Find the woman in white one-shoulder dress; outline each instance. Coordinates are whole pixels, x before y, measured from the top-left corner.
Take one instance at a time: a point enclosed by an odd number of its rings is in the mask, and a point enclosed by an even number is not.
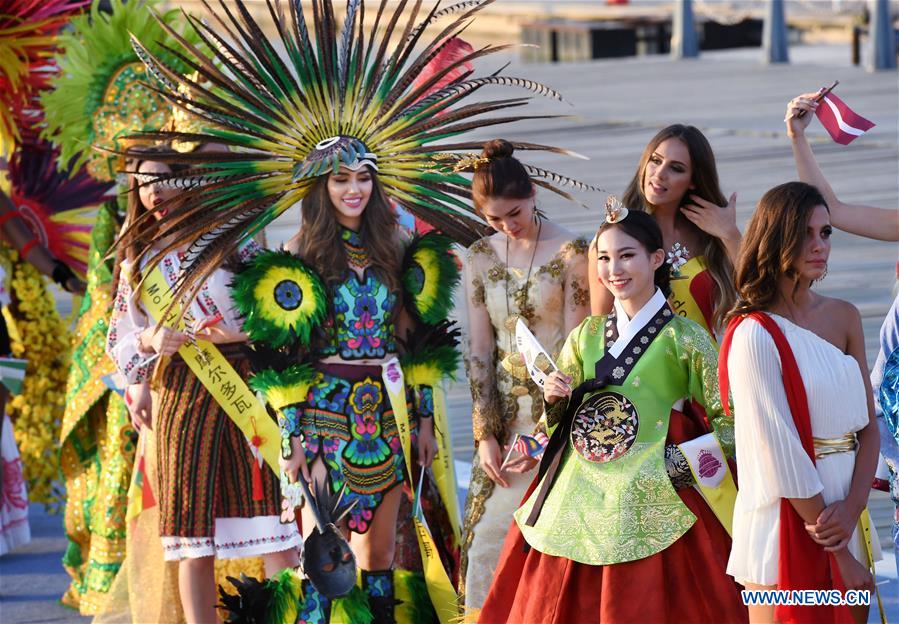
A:
[[[873,413],[859,311],[850,303],[818,295],[810,286],[826,274],[831,228],[828,210],[820,193],[810,185],[793,181],[770,190],[761,201],[748,226],[736,274],[739,297],[722,349],[733,399],[739,486],[733,521],[733,544],[727,572],[748,589],[789,588],[780,566],[803,566],[805,561],[783,561],[796,550],[781,550],[782,499],[788,501],[814,543],[832,553],[846,589],[873,589],[865,540],[859,528],[877,461],[878,435]],[[792,378],[786,354],[776,345],[776,333],[781,333],[794,357],[806,396],[807,417],[792,410],[785,384]],[[800,416],[808,419],[814,446],[814,462],[799,438]],[[750,606],[750,621],[775,621],[774,606]],[[867,617],[866,608],[852,612],[856,619]],[[875,558],[879,557],[876,535],[872,536]]]

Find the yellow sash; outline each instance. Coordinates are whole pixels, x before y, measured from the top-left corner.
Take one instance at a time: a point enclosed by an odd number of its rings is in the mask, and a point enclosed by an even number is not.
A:
[[[412,515],[421,554],[428,592],[441,624],[451,624],[459,619],[458,596],[448,576],[438,553],[436,545],[423,517]],[[406,404],[405,387],[401,367],[395,358],[383,364],[383,380],[399,432],[408,474],[410,479],[412,474],[411,438],[410,422]],[[449,433],[442,433],[438,440],[441,444],[449,442],[445,438]],[[441,446],[438,451],[438,459],[441,455],[448,456],[447,451]],[[444,501],[449,511],[449,501]],[[438,490],[444,495],[438,482]],[[438,464],[435,458],[434,467]],[[435,412],[437,402],[435,396]],[[435,421],[435,434],[437,429]]]
[[[279,454],[280,434],[276,423],[270,418],[263,405],[213,343],[197,339],[195,346],[187,343],[179,349],[179,354],[216,401],[249,440],[259,442],[257,449],[275,474],[279,473]],[[172,298],[172,293],[160,270],[157,266],[149,273],[142,290],[142,303],[151,316],[160,319]],[[183,330],[185,326],[183,319],[178,325],[178,330]],[[166,322],[174,321],[170,316]]]
[[[859,525],[862,531],[867,558],[867,564],[874,579],[875,583],[874,589],[879,609],[879,613],[882,624],[887,624],[886,618],[879,589],[876,583],[875,564],[873,558],[873,548],[871,532],[871,522],[869,510],[866,506],[862,512],[859,519]]]
[[[694,479],[696,487],[729,535],[732,535],[732,527],[737,488],[731,473],[724,453],[716,437],[712,434],[708,434],[696,440],[692,440],[678,445],[687,461]],[[713,479],[704,476],[700,464],[702,454],[707,454],[714,457],[716,462],[722,464],[721,468]],[[694,442],[699,444],[694,446]]]
[[[711,334],[712,330],[708,327],[704,316],[690,290],[690,286],[694,278],[707,268],[704,256],[693,256],[680,268],[678,276],[672,276],[670,283],[671,291],[669,302],[674,312],[696,322]]]
[[[438,447],[437,454],[433,461],[432,470],[437,487],[447,511],[453,531],[456,545],[461,545],[461,536],[460,517],[456,492],[456,482],[447,415],[445,392],[441,386],[432,386],[434,405],[434,432]]]

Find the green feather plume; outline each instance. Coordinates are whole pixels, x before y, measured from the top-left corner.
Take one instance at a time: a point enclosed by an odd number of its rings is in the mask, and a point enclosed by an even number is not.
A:
[[[403,264],[402,281],[411,304],[409,309],[419,320],[429,324],[436,324],[446,319],[454,305],[453,295],[461,277],[457,258],[452,250],[452,239],[435,232],[430,232],[424,235],[416,235],[406,250]]]
[[[362,589],[355,585],[350,593],[344,597],[333,600],[331,607],[331,624],[371,624],[374,620],[368,601],[368,597]]]
[[[295,624],[299,615],[299,606],[303,603],[302,582],[296,571],[291,568],[286,568],[274,575],[269,581],[272,585],[272,593],[270,599],[266,622],[272,624]]]
[[[274,409],[281,409],[283,406],[305,402],[309,389],[315,382],[318,375],[317,371],[309,364],[295,364],[282,371],[278,371],[272,368],[261,370],[248,379],[248,385],[255,392],[261,392],[265,397],[267,403]]]
[[[145,42],[149,51],[181,73],[189,73],[190,67],[165,49],[163,45],[174,45],[175,41],[150,14],[150,9],[161,4],[160,0],[133,1],[109,0],[111,13],[100,12],[101,0],[94,0],[89,13],[71,19],[71,30],[59,36],[60,53],[56,58],[60,71],[41,98],[47,124],[42,136],[60,147],[60,161],[67,162],[74,158],[73,172],[87,161],[106,160],[109,155],[96,152],[94,146],[115,151],[117,138],[137,131],[157,129],[159,121],[169,119],[171,108],[167,101],[137,83],[145,80],[152,84],[157,82],[146,73],[131,45],[130,33]],[[185,29],[177,11],[170,11],[160,16],[161,23],[170,24],[182,33]],[[106,101],[110,86],[114,86],[123,97],[118,110]],[[115,173],[99,164],[91,169],[91,173],[111,180]],[[124,77],[119,73],[130,63],[138,63],[139,72]],[[183,33],[187,40],[196,44],[200,40],[194,33]],[[124,97],[130,89],[132,97]],[[131,109],[124,108],[126,102]]]
[[[259,252],[242,270],[235,274],[232,284],[232,294],[236,310],[244,319],[244,330],[253,342],[260,342],[277,349],[288,346],[298,340],[302,344],[309,344],[312,330],[322,322],[327,312],[327,302],[324,285],[319,277],[300,259],[284,251],[266,251]]]
[[[442,378],[454,379],[461,360],[458,348],[460,332],[455,323],[445,320],[435,325],[419,324],[407,333],[406,338],[401,341],[405,351],[400,360],[408,385],[428,385],[433,386],[439,383]]]

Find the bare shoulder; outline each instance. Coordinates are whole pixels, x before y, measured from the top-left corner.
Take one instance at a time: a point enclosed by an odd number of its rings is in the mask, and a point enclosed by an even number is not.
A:
[[[818,299],[816,306],[819,317],[828,319],[832,322],[838,322],[842,325],[848,327],[860,322],[861,317],[859,311],[855,305],[848,301],[836,298],[817,295]]]
[[[817,318],[823,332],[828,335],[831,342],[847,353],[859,348],[863,348],[864,339],[860,313],[856,306],[850,302],[840,299],[818,295],[819,299],[816,305]]]

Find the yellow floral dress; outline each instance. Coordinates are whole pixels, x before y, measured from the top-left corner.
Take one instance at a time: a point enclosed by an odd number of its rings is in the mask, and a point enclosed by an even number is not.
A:
[[[473,429],[475,444],[493,435],[501,445],[510,443],[516,433],[529,434],[533,432],[543,412],[542,392],[522,369],[502,365],[503,361],[514,348],[514,331],[509,331],[509,318],[521,317],[538,340],[553,357],[558,354],[568,333],[587,315],[590,306],[587,285],[587,240],[579,237],[565,240],[548,261],[531,268],[528,279],[528,267],[507,267],[505,260],[497,255],[486,237],[469,247],[465,269],[469,322],[468,346],[465,362],[471,388]],[[466,607],[479,609],[485,598],[512,515],[519,505],[533,474],[507,474],[509,488],[497,487],[480,466],[475,452],[470,484],[464,512],[462,566],[460,583]]]

